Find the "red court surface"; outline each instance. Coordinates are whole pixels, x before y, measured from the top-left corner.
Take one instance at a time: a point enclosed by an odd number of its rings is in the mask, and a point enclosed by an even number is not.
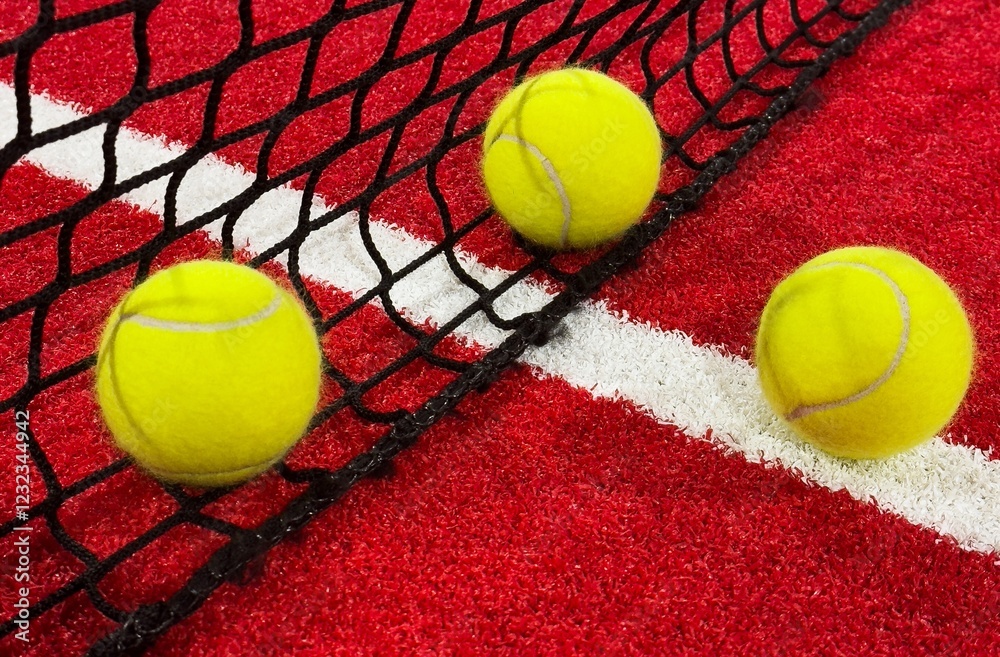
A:
[[[569,316],[547,344],[532,348],[491,386],[472,392],[375,476],[366,478],[200,600],[144,648],[147,655],[991,655],[1000,654],[1000,344],[1000,53],[995,46],[1000,6],[990,0],[915,0],[811,86],[805,99],[699,201]],[[149,88],[159,88],[221,62],[243,44],[279,44],[216,86],[206,81],[129,112],[122,131],[161,155],[196,147],[213,105],[211,137],[235,135],[186,180],[209,197],[232,180],[290,175],[283,188],[293,200],[308,192],[327,209],[362,210],[404,250],[448,240],[453,227],[472,226],[490,206],[479,179],[477,128],[516,75],[598,55],[628,36],[631,22],[654,23],[677,3],[617,7],[613,2],[549,3],[513,22],[514,3],[405,2],[381,8],[350,2],[330,35],[312,42],[294,36],[327,14],[320,2],[166,1],[154,9],[80,0],[56,4],[58,19],[108,6],[120,16],[54,35],[31,55],[30,89],[37,123],[98,113],[121,102],[148,58]],[[137,276],[137,262],[113,263],[163,237],[164,217],[178,222],[199,193],[180,194],[176,213],[142,189],[100,202],[74,225],[38,223],[94,194],[105,171],[99,130],[92,145],[46,146],[8,169],[0,193],[0,399],[5,400],[1,448],[0,623],[16,614],[15,563],[15,411],[26,401],[34,438],[47,466],[31,465],[31,499],[61,498],[31,516],[31,603],[61,597],[31,618],[29,642],[19,641],[12,626],[0,642],[2,655],[119,654],[99,642],[138,608],[172,599],[219,549],[280,513],[309,487],[287,472],[336,470],[460,376],[424,354],[364,391],[357,405],[338,407],[290,453],[284,468],[200,503],[195,514],[172,521],[196,493],[165,489],[121,457],[101,423],[89,360],[106,316]],[[896,247],[924,261],[954,287],[968,312],[978,344],[973,384],[953,424],[920,455],[884,464],[849,464],[809,451],[759,413],[759,395],[748,389],[757,319],[773,287],[796,266],[825,250],[858,243]],[[340,316],[363,292],[348,288],[360,277],[303,249],[301,279],[325,328],[322,345],[330,365],[353,381],[365,381],[407,354],[418,343],[378,298]],[[265,204],[260,226],[193,230],[156,250],[151,269],[198,257],[236,257],[287,281],[288,256],[253,260],[282,237],[267,219],[281,199]],[[683,57],[691,32],[706,36],[747,3],[697,2],[697,24],[678,20],[648,48],[630,44],[611,58],[608,72],[639,92]],[[721,53],[713,49],[653,93],[655,118],[666,133],[677,136],[704,111],[690,92],[692,82],[713,103],[730,87]],[[490,272],[513,272],[531,259],[498,218],[491,216],[454,240],[465,259]],[[662,198],[694,179],[693,168],[742,134],[708,125],[663,164]],[[445,274],[423,267],[391,299],[406,321],[429,335],[444,320],[434,304]],[[500,342],[471,324],[433,346],[433,354],[460,364],[475,363]],[[14,55],[0,59],[0,143],[16,134]],[[769,2],[759,15],[774,40],[793,29],[790,6],[811,16],[824,2]],[[0,2],[0,43],[16,38],[36,22],[37,6]],[[729,39],[736,67],[748,68],[764,56],[751,20]],[[252,127],[302,99],[328,98],[273,135]],[[773,98],[742,92],[719,112],[725,122],[758,116]],[[354,133],[367,136],[318,173],[297,168]],[[769,66],[754,81],[774,87],[791,84],[803,66]],[[498,58],[539,45],[537,58],[476,78]],[[525,284],[541,296],[565,289],[551,272],[534,271]],[[814,28],[816,38],[835,38],[858,23],[832,16]],[[555,267],[572,273],[601,253],[558,256]],[[354,84],[389,59],[402,63],[382,78]],[[821,46],[795,44],[785,57],[817,58]],[[322,393],[331,405],[343,395],[344,383],[330,380]],[[146,52],[135,54],[136,21],[141,21]],[[241,30],[240,6],[252,15],[254,31]],[[49,295],[53,282],[73,277],[73,286]],[[313,71],[310,88],[300,88],[304,66]]]

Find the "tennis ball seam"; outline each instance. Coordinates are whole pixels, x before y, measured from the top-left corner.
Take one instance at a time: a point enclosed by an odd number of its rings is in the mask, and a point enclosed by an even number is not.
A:
[[[222,332],[246,327],[265,320],[275,313],[281,306],[283,300],[280,294],[275,293],[269,304],[261,310],[241,318],[224,322],[187,322],[161,319],[138,313],[132,314],[123,314],[119,319],[119,324],[129,321],[147,328],[152,328],[178,332],[198,332],[205,333]]]
[[[265,308],[244,317],[224,322],[185,322],[174,320],[166,320],[136,313],[132,314],[121,313],[112,330],[116,332],[121,325],[128,322],[147,328],[176,332],[211,333],[228,331],[247,327],[265,320],[277,312],[284,301],[280,292],[275,291],[272,299]],[[115,381],[113,388],[119,407],[140,434],[145,434],[141,429],[141,424],[133,417],[126,404],[121,391]],[[109,360],[113,360],[115,349],[115,337],[112,336],[104,365],[113,368]],[[127,299],[122,304],[122,308],[127,306]]]
[[[523,147],[534,157],[538,160],[556,191],[560,199],[563,219],[560,235],[560,248],[565,248],[568,243],[569,233],[572,217],[572,211],[569,197],[562,180],[551,161],[532,143],[513,135],[502,133],[495,138],[490,147],[499,141],[507,141]]]
[[[795,408],[787,414],[786,419],[790,421],[798,420],[816,413],[833,410],[861,401],[875,392],[891,378],[903,360],[909,341],[911,318],[910,306],[905,294],[899,286],[884,270],[862,263],[835,261],[826,263],[810,268],[812,270],[844,266],[852,267],[872,273],[881,279],[893,293],[898,304],[902,324],[899,341],[893,359],[883,373],[865,388],[844,398],[819,404],[800,406]]]

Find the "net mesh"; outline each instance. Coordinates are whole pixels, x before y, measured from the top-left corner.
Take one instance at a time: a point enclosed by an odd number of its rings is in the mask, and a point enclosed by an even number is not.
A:
[[[262,24],[259,7],[246,0],[233,6],[227,29],[168,76],[158,49],[177,2],[125,1],[70,13],[45,0],[36,7],[10,10],[0,37],[0,116],[7,116],[0,168],[12,196],[20,169],[35,166],[82,184],[86,191],[44,208],[28,219],[2,225],[0,248],[7,263],[49,236],[54,253],[50,269],[10,284],[0,309],[0,329],[15,356],[4,364],[1,410],[23,429],[19,446],[35,477],[33,502],[0,524],[0,538],[9,541],[26,524],[45,531],[83,567],[44,586],[45,596],[31,602],[30,618],[42,618],[71,597],[84,595],[109,628],[89,649],[94,656],[137,652],[197,608],[219,585],[245,579],[263,555],[366,477],[392,475],[392,459],[470,393],[483,390],[526,351],[548,341],[563,317],[637,256],[762,140],[781,117],[820,102],[808,86],[887,18],[902,2],[787,0],[652,2],[533,2],[495,7],[476,1],[440,21],[432,4],[410,1],[334,2],[285,30]],[[110,309],[109,301],[201,239],[211,253],[261,266],[296,289],[327,343],[365,334],[370,350],[326,354],[324,400],[302,449],[275,469],[284,494],[262,503],[259,522],[248,528],[226,518],[226,509],[255,494],[251,487],[200,492],[163,484],[164,514],[100,552],[66,526],[62,510],[82,499],[95,506],[133,466],[123,458],[80,473],[31,417],[58,412],[55,400],[75,381],[88,391],[95,362],[92,346],[81,358],[52,355],[75,321],[62,315],[64,299],[94,300],[98,319]],[[479,190],[476,152],[488,110],[505,88],[531,73],[569,64],[598,68],[632,84],[655,111],[666,148],[662,184],[647,219],[613,246],[588,253],[552,254],[518,242],[495,218]],[[133,64],[119,90],[104,100],[55,99],[36,78],[68,57],[53,45],[86,31],[91,48],[105,47]],[[110,596],[104,581],[156,542],[167,555],[191,527],[218,536],[210,551],[193,562],[181,585],[125,605]],[[198,120],[181,134],[153,137],[157,116],[177,111],[170,99],[199,98]],[[110,224],[125,208],[142,208],[156,220],[89,244],[94,220]],[[328,454],[320,445],[349,434],[350,451]],[[70,145],[89,166],[75,170],[59,147]],[[411,212],[405,232],[391,222],[392,213]],[[2,637],[18,629],[12,615],[0,624]],[[96,321],[78,332],[89,340],[100,323]],[[239,98],[247,87],[259,89],[255,98]],[[113,38],[125,24],[125,45]],[[144,568],[170,568],[168,559]],[[23,354],[12,346],[24,335]]]

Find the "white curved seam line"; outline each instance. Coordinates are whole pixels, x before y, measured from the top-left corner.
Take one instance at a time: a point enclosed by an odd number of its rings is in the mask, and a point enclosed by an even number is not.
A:
[[[264,320],[274,314],[280,306],[282,301],[280,294],[276,294],[267,307],[255,313],[242,318],[225,322],[206,323],[165,320],[138,314],[122,316],[121,322],[133,322],[145,327],[178,332],[206,333],[221,332],[242,328]]]
[[[801,406],[795,409],[787,415],[787,420],[796,420],[811,414],[839,408],[859,401],[871,394],[889,380],[902,361],[908,343],[911,320],[909,305],[904,293],[890,276],[880,269],[861,263],[834,262],[820,266],[825,267],[843,265],[850,266],[865,270],[878,276],[888,285],[893,292],[899,307],[902,324],[899,343],[893,359],[889,366],[879,378],[860,391],[840,400],[807,406]]]
[[[571,207],[567,192],[559,176],[551,162],[536,146],[516,136],[502,133],[495,141],[508,141],[522,146],[538,160],[555,188],[560,198],[562,208],[563,222],[560,239],[560,245],[564,248],[567,244],[571,218]]]

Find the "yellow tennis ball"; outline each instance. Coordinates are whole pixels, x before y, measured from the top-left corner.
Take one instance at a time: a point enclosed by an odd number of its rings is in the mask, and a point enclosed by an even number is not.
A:
[[[278,462],[303,434],[318,403],[321,367],[319,343],[311,320],[296,298],[259,271],[232,263],[215,261],[193,261],[161,270],[125,296],[110,316],[100,343],[96,376],[97,397],[105,420],[118,445],[154,476],[168,481],[201,487],[231,485],[248,479]]]
[[[513,229],[532,242],[555,249],[592,247],[616,238],[638,221],[651,201],[658,183],[662,153],[660,135],[651,111],[641,99],[622,84],[601,73],[583,69],[563,69],[530,78],[512,90],[502,99],[490,118],[484,136],[482,169],[486,188],[497,211]]]
[[[834,455],[853,458],[879,458],[896,454],[926,441],[947,425],[963,399],[970,381],[974,351],[972,331],[958,298],[943,280],[916,259],[897,251],[875,247],[854,247],[834,250],[808,261],[777,286],[763,312],[756,341],[756,362],[764,394],[773,409],[805,440]]]

